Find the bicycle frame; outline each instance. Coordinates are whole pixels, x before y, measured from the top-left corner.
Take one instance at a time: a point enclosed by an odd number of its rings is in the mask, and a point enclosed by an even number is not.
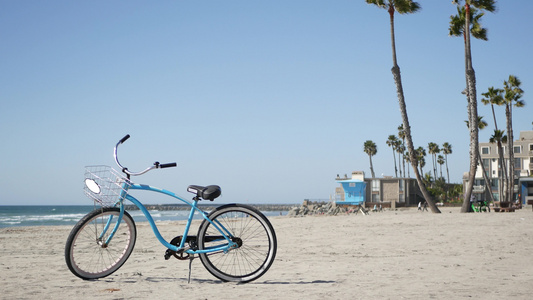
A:
[[[220,233],[222,238],[226,240],[227,244],[202,250],[187,249],[183,252],[190,254],[196,254],[217,252],[221,251],[226,252],[233,248],[238,248],[237,244],[231,240],[232,236],[230,232],[221,224],[218,222],[214,222],[208,218],[208,214],[199,208],[197,207],[198,199],[191,202],[184,199],[172,192],[147,185],[141,184],[134,184],[130,182],[125,182],[122,186],[123,189],[119,199],[116,204],[120,209],[119,219],[105,243],[106,245],[110,242],[118,228],[119,225],[125,211],[123,201],[127,200],[131,202],[140,209],[150,224],[152,230],[159,242],[169,249],[176,252],[185,248],[185,245],[189,231],[195,212],[199,212],[205,220],[213,225]],[[171,244],[162,237],[150,213],[140,201],[128,193],[129,190],[141,190],[161,193],[179,200],[191,207],[184,232],[180,244],[176,246]],[[112,215],[100,236],[102,237],[109,228],[112,219]]]

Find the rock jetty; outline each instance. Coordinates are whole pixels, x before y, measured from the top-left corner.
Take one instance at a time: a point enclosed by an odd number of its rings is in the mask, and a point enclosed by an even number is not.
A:
[[[336,205],[335,202],[330,201],[328,202],[314,202],[305,200],[302,205],[298,207],[294,207],[288,212],[288,216],[291,217],[311,215],[328,215],[349,214],[353,213],[354,214],[361,213],[365,215],[368,215],[368,210],[361,206],[345,205]]]

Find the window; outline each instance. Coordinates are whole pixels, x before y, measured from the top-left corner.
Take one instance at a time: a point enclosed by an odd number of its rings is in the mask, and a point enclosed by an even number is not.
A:
[[[520,154],[521,152],[521,148],[522,148],[519,144],[518,146],[514,146],[513,149],[514,153]]]
[[[373,193],[375,191],[379,191],[380,189],[380,181],[378,180],[373,180],[372,183],[372,189]]]
[[[517,169],[521,169],[522,167],[522,159],[520,158],[516,158],[515,156],[514,161],[514,166],[515,170]]]
[[[533,144],[529,144],[529,151],[532,152],[533,150]]]
[[[490,147],[483,147],[481,148],[481,152],[483,155],[487,155],[490,154]]]
[[[491,182],[491,186],[493,190],[498,189],[498,179],[492,179]]]
[[[404,180],[399,180],[399,191],[404,191]]]

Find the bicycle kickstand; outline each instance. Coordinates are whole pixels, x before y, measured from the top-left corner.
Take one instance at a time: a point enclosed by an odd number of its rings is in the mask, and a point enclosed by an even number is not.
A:
[[[195,257],[194,258],[194,254],[189,256],[189,269],[188,280],[188,284],[190,284],[191,278],[192,262]]]

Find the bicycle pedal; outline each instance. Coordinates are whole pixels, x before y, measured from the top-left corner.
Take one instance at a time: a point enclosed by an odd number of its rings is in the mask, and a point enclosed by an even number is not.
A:
[[[167,249],[164,256],[165,260],[169,260],[171,256],[173,256],[176,252],[169,249]]]

